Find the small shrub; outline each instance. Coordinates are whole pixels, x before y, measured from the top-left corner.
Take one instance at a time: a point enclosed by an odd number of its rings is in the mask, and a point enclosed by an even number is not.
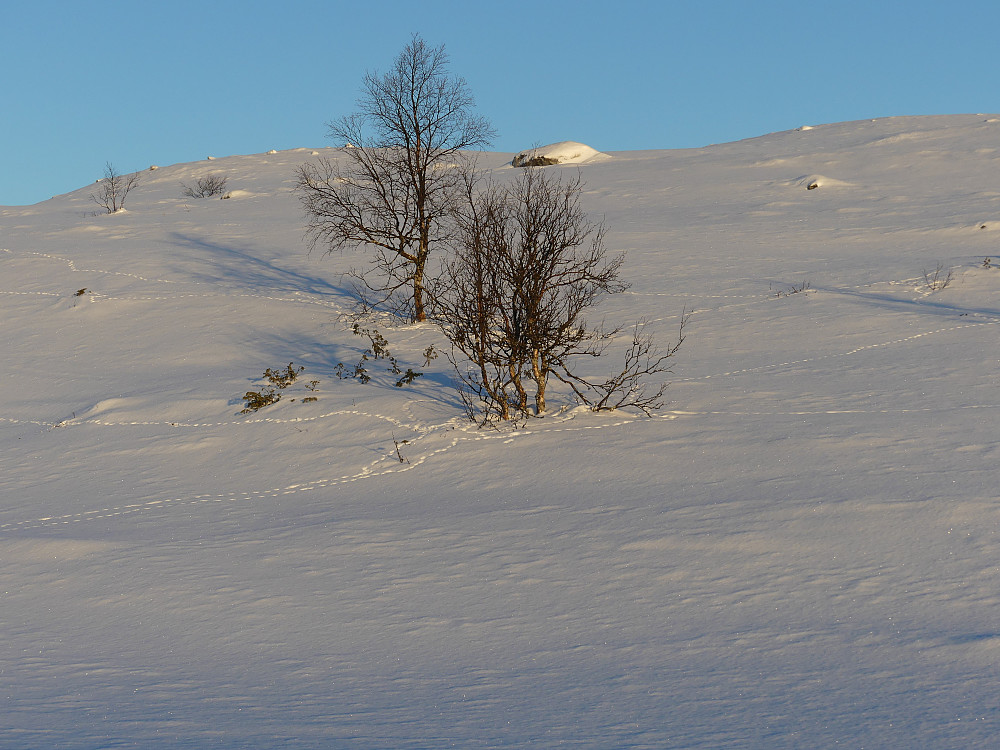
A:
[[[926,270],[922,271],[925,285],[931,292],[941,290],[947,287],[953,281],[953,271],[949,269],[946,275],[941,275],[944,270],[942,264],[938,263],[934,272],[930,273]]]
[[[416,378],[422,376],[423,372],[415,372],[410,367],[404,372],[395,374],[402,374],[402,377],[394,383],[395,387],[400,387],[411,384]]]
[[[254,412],[264,407],[278,402],[281,398],[280,392],[293,383],[305,367],[294,368],[293,363],[289,363],[284,369],[275,370],[269,367],[265,370],[262,377],[267,380],[269,384],[264,386],[257,392],[251,391],[246,392],[243,398],[246,403],[245,408],[240,411],[244,414]],[[316,385],[319,381],[311,381]],[[311,400],[317,400],[314,396]]]
[[[183,196],[196,199],[210,197],[217,195],[223,196],[228,177],[218,174],[211,174],[206,176],[199,178],[193,188],[182,183],[183,191]]]
[[[293,367],[293,363],[291,361],[284,370],[273,370],[269,368],[264,371],[263,377],[269,381],[274,386],[280,389],[283,389],[294,383],[300,373],[305,369],[301,365],[296,371]]]
[[[355,335],[367,337],[371,344],[369,348],[365,350],[357,364],[352,368],[341,362],[336,365],[335,371],[339,379],[357,379],[364,384],[370,382],[371,378],[365,363],[382,359],[389,361],[387,372],[400,377],[393,383],[397,387],[411,384],[415,379],[422,376],[423,372],[415,371],[409,367],[404,371],[389,350],[387,341],[377,329],[366,329],[355,323],[352,330]],[[424,352],[425,365],[438,356],[433,347],[429,346]]]
[[[366,352],[352,370],[347,368],[342,362],[337,364],[334,371],[339,379],[350,379],[352,378],[360,380],[363,384],[371,381],[364,363],[369,360]]]
[[[811,287],[810,282],[804,281],[797,285],[793,285],[786,289],[775,290],[775,296],[778,298],[808,291]]]
[[[268,386],[264,386],[259,392],[247,391],[243,397],[246,403],[245,408],[240,413],[245,414],[255,412],[264,407],[279,402],[281,395],[275,388]]]

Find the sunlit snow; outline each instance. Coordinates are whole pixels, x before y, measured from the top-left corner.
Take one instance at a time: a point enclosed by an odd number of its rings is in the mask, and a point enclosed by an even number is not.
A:
[[[0,421],[0,746],[4,748],[554,748],[989,748],[1000,734],[1000,500],[998,496],[1000,323],[1000,123],[985,114],[822,124],[696,150],[625,152],[552,169],[583,177],[585,208],[608,225],[608,247],[626,252],[627,293],[608,298],[594,317],[618,324],[645,317],[664,345],[673,340],[684,309],[691,314],[687,340],[674,361],[668,407],[656,417],[587,413],[554,387],[552,415],[515,428],[477,430],[466,418],[444,355],[424,365],[423,350],[446,345],[434,327],[376,324],[401,364],[426,373],[404,388],[376,367],[370,384],[336,377],[336,364],[356,362],[366,346],[341,316],[353,310],[343,271],[364,264],[364,253],[308,254],[294,185],[296,166],[315,158],[312,148],[145,169],[123,213],[95,215],[90,186],[33,206],[0,209],[0,345],[4,382]],[[279,403],[242,415],[242,395],[289,361],[306,368]],[[182,185],[211,172],[227,176],[230,200],[182,198]],[[507,180],[513,154],[488,153],[478,163]]]

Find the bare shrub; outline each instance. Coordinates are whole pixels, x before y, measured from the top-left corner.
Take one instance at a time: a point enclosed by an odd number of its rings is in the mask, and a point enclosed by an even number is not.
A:
[[[796,285],[792,285],[784,289],[775,290],[771,287],[775,294],[775,297],[779,298],[809,291],[811,288],[811,283],[808,281],[803,281]]]
[[[367,338],[372,345],[364,351],[356,365],[350,367],[341,362],[337,364],[335,371],[339,379],[356,379],[363,383],[368,383],[371,379],[366,363],[384,359],[390,364],[386,371],[397,377],[394,383],[394,387],[402,387],[413,383],[418,377],[422,377],[423,373],[408,367],[403,371],[397,360],[392,354],[388,347],[388,342],[377,329],[362,328],[359,323],[354,323],[352,330],[355,335]],[[432,345],[424,350],[425,365],[438,356]]]
[[[953,279],[953,270],[949,269],[946,274],[943,273],[945,269],[942,264],[938,263],[934,272],[928,272],[925,268],[923,275],[925,287],[931,291],[939,291],[949,286]]]
[[[182,183],[183,190],[181,194],[185,197],[199,199],[224,194],[227,181],[227,176],[219,174],[211,174],[197,179],[195,187],[190,187]]]

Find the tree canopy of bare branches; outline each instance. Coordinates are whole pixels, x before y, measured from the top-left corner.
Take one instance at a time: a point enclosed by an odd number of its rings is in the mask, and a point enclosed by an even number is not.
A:
[[[108,161],[105,167],[104,178],[99,181],[99,193],[89,195],[92,201],[103,208],[109,215],[122,210],[127,196],[139,183],[139,176],[138,172],[128,175],[123,175]]]
[[[372,250],[371,267],[356,274],[363,299],[414,321],[426,320],[425,293],[427,260],[435,243],[444,236],[452,203],[473,163],[464,151],[487,146],[495,133],[488,122],[474,114],[474,100],[464,79],[449,74],[449,59],[443,46],[430,48],[419,35],[414,35],[386,74],[367,73],[356,113],[329,122],[329,137],[343,147],[338,157],[304,165],[298,171],[297,189],[307,217],[307,235],[313,247],[320,246],[329,251],[360,247]]]
[[[661,407],[665,385],[647,386],[647,380],[667,371],[666,360],[675,354],[683,339],[683,319],[678,343],[663,351],[657,349],[642,320],[633,327],[620,372],[596,382],[577,374],[574,358],[601,356],[615,339],[621,339],[626,327],[590,327],[583,315],[608,295],[624,291],[629,286],[619,277],[624,255],[607,256],[604,224],[590,222],[580,204],[581,178],[565,180],[537,168],[529,168],[510,184],[489,183],[480,190],[473,179],[466,182],[463,206],[456,212],[456,231],[451,243],[452,251],[438,279],[430,286],[435,318],[454,347],[472,364],[464,370],[453,357],[464,387],[467,411],[474,417],[478,406],[485,422],[530,415],[528,384],[532,387],[533,414],[540,415],[547,410],[546,391],[550,376],[564,382],[581,401],[597,410],[634,407],[646,413]]]

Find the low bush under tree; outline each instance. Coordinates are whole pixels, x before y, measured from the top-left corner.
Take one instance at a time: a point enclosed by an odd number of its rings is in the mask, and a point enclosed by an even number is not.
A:
[[[243,397],[245,408],[240,412],[246,414],[258,411],[266,406],[274,404],[281,400],[281,392],[296,381],[305,367],[294,368],[293,363],[289,362],[285,368],[277,369],[267,368],[263,374],[263,378],[268,383],[256,391],[247,391]],[[312,381],[310,390],[314,390],[317,381]]]

